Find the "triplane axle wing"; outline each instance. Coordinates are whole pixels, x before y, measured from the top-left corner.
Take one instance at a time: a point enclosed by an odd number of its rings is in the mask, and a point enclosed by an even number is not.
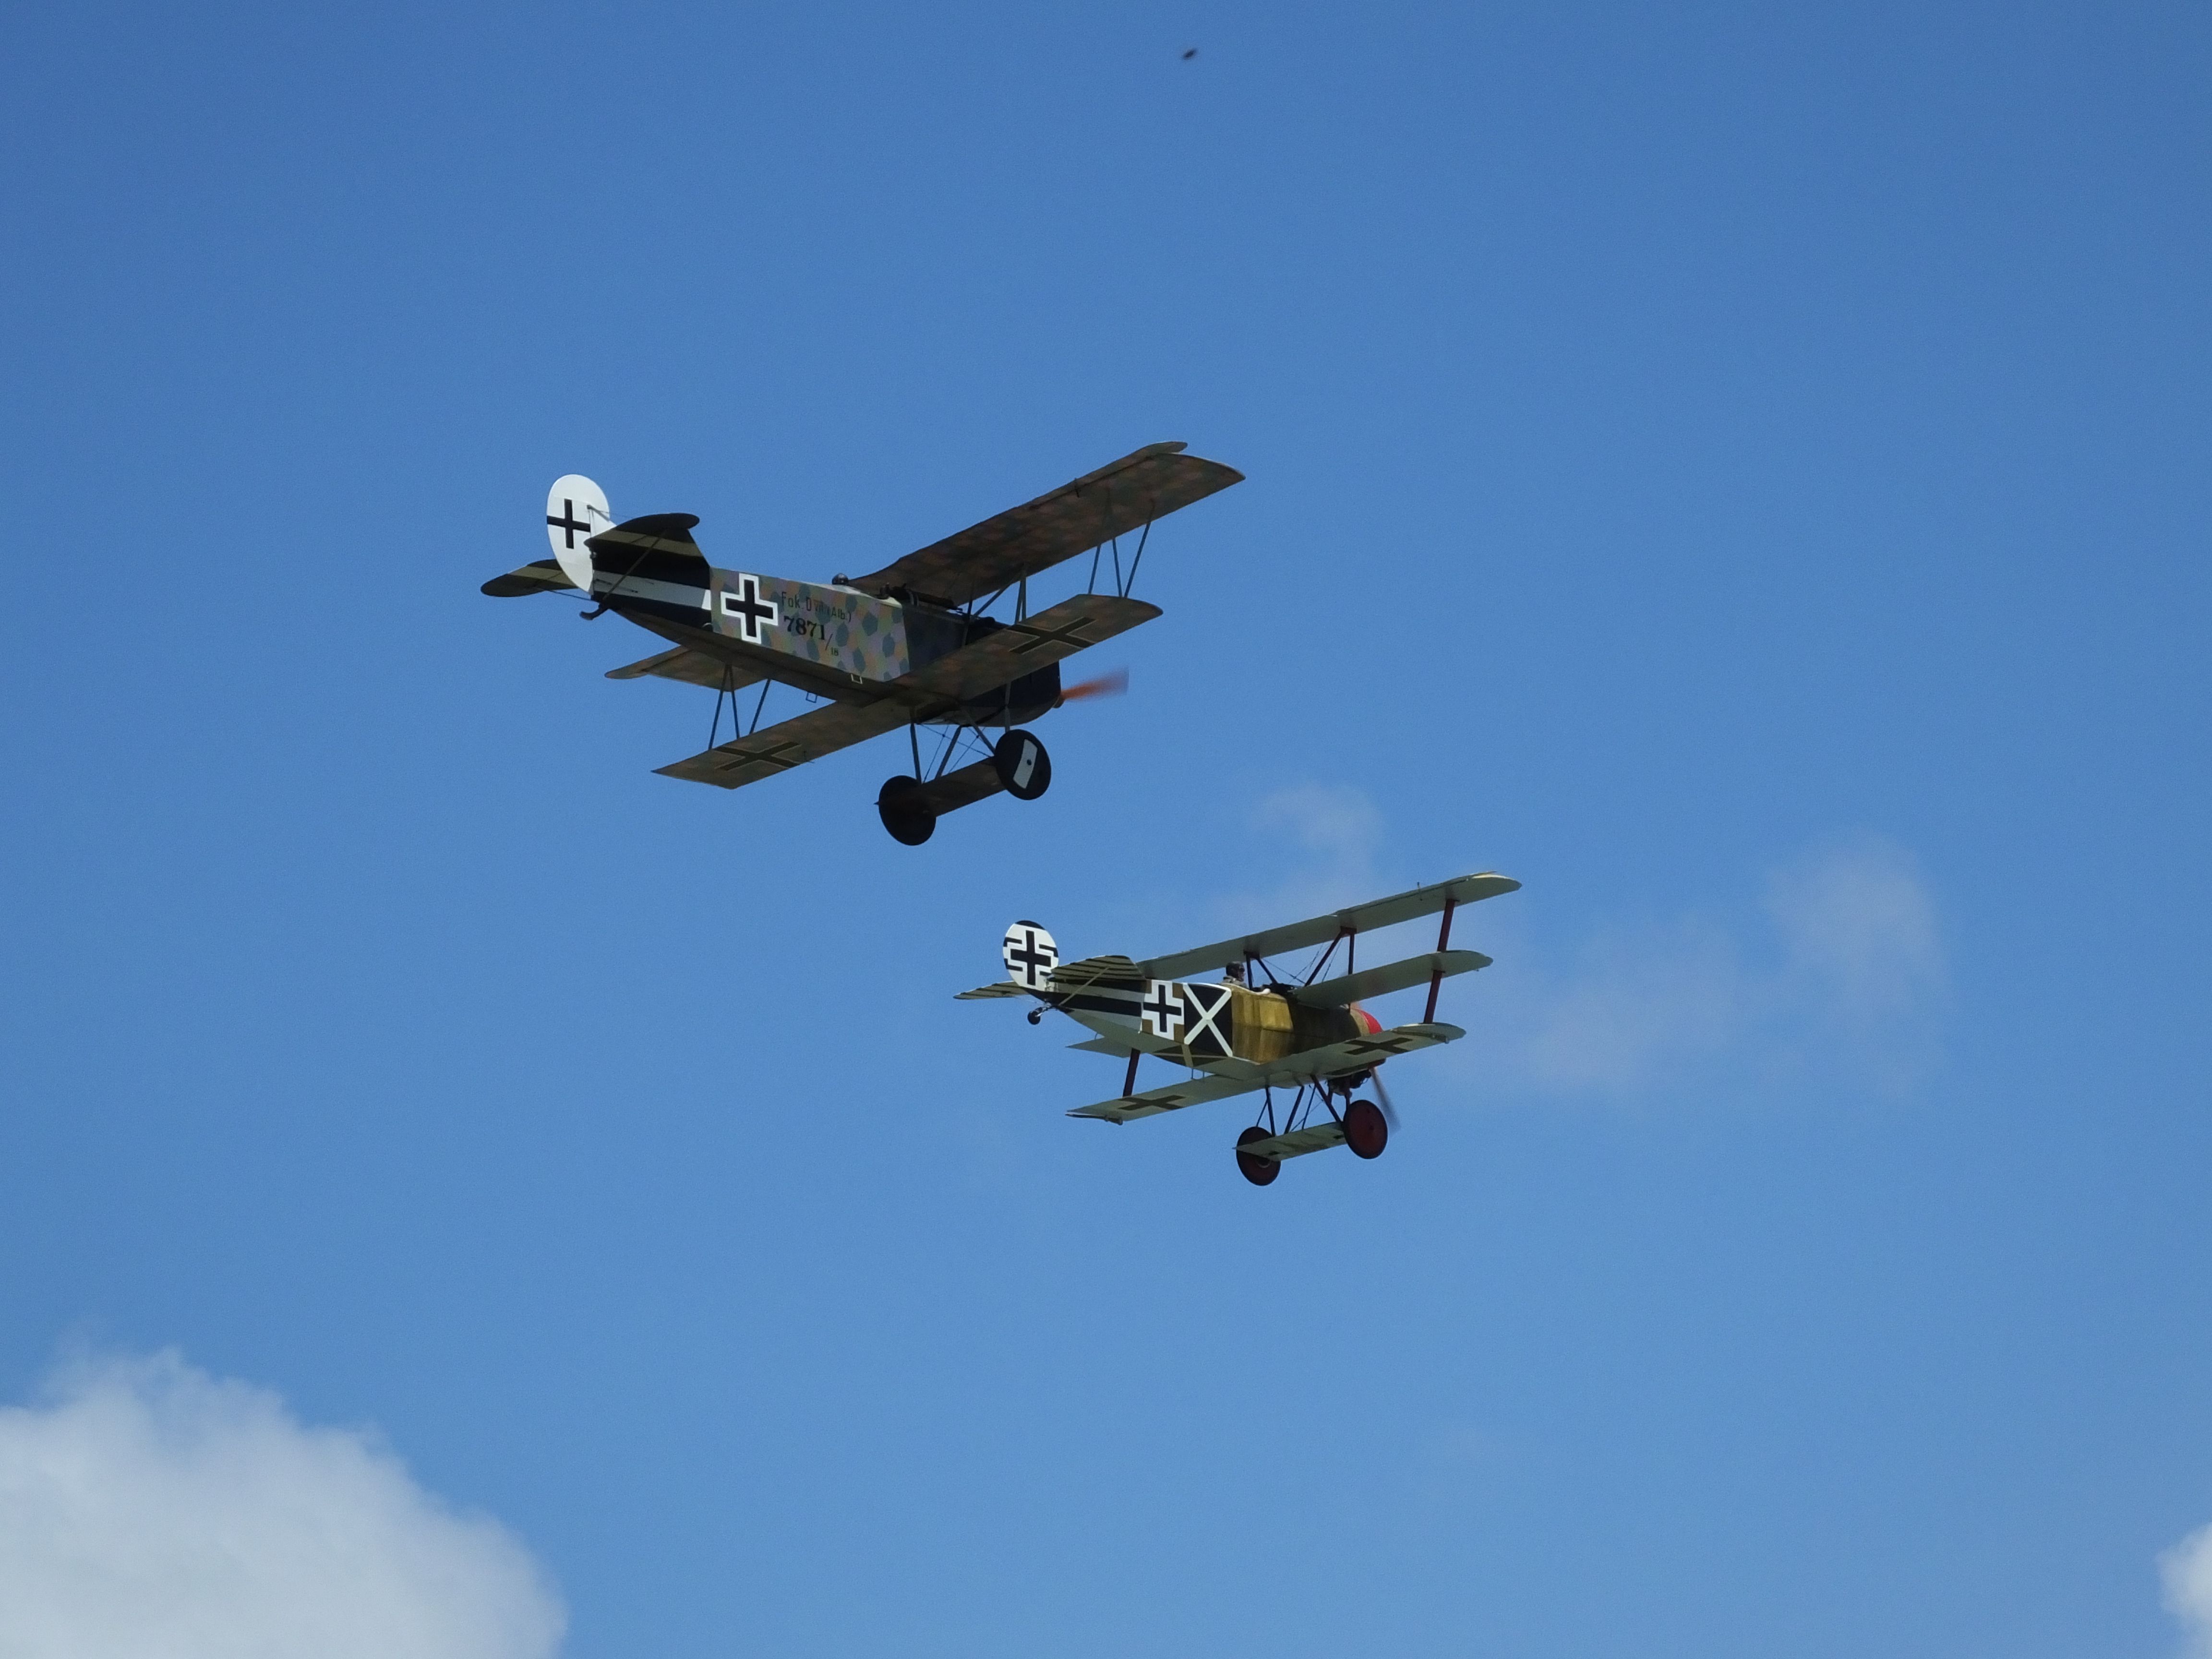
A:
[[[1073,698],[1112,690],[1109,681],[1063,689],[1059,665],[1067,658],[1163,614],[1129,593],[1153,523],[1242,479],[1236,471],[1163,442],[1149,447],[863,576],[818,583],[713,567],[693,538],[695,515],[662,513],[617,522],[599,485],[576,474],[556,481],[545,514],[552,555],[484,582],[483,592],[501,599],[570,590],[598,601],[591,617],[612,611],[663,638],[672,648],[608,672],[612,679],[670,678],[718,693],[708,749],[658,770],[665,775],[735,789],[904,726],[915,769],[886,781],[877,803],[887,830],[909,845],[928,840],[939,816],[1001,791],[1035,800],[1050,784],[1051,763],[1042,742],[1021,727]],[[1033,614],[1028,611],[1028,580],[1086,552],[1093,552],[1087,592]],[[793,687],[828,705],[763,728],[760,715],[770,683]],[[944,728],[934,768],[923,766],[920,728]],[[750,731],[739,724],[736,692],[760,685]],[[724,699],[732,704],[733,738],[717,744]],[[1112,549],[1112,592],[1098,592],[1103,555]],[[1011,621],[987,614],[1010,590],[1016,595]],[[963,744],[983,757],[955,769],[951,763]],[[1120,538],[1138,537],[1125,572]]]
[[[1453,917],[1461,906],[1517,890],[1519,882],[1491,872],[1424,886],[1300,922],[1144,960],[1109,954],[1063,963],[1053,937],[1035,921],[1015,922],[1001,943],[1007,978],[959,994],[960,1000],[1028,997],[1042,1005],[1028,1016],[1034,1024],[1048,1008],[1068,1015],[1097,1035],[1074,1047],[1127,1058],[1122,1092],[1067,1114],[1119,1124],[1237,1095],[1261,1095],[1260,1119],[1238,1137],[1238,1169],[1256,1185],[1272,1182],[1285,1159],[1345,1144],[1369,1160],[1382,1152],[1391,1123],[1385,1109],[1354,1096],[1389,1058],[1462,1039],[1464,1030],[1434,1018],[1443,981],[1491,965],[1481,952],[1449,948]],[[1435,950],[1359,969],[1354,963],[1360,935],[1437,914],[1442,915]],[[1386,1028],[1360,1005],[1363,1000],[1425,985],[1426,1007],[1421,1019]],[[1138,1061],[1149,1054],[1185,1067],[1186,1080],[1139,1092],[1135,1087]],[[1302,980],[1282,977],[1269,958],[1323,946]],[[1179,976],[1210,967],[1223,972],[1218,982],[1192,982]],[[1342,948],[1344,972],[1322,979]],[[1292,1097],[1279,1115],[1273,1097],[1280,1090]]]

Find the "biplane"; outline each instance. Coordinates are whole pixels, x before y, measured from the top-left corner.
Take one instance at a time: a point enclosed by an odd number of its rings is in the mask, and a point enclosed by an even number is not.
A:
[[[1466,1031],[1434,1018],[1443,980],[1491,965],[1491,957],[1449,945],[1454,913],[1465,905],[1518,890],[1517,880],[1486,872],[1434,884],[1309,920],[1141,961],[1111,954],[1063,963],[1050,933],[1033,921],[1016,921],[1001,946],[1007,979],[957,994],[957,1000],[1028,997],[1043,1004],[1027,1016],[1036,1024],[1048,1008],[1066,1014],[1097,1035],[1073,1047],[1127,1059],[1121,1094],[1066,1114],[1118,1124],[1237,1095],[1261,1094],[1258,1119],[1240,1133],[1234,1150],[1239,1171],[1257,1186],[1273,1182],[1285,1159],[1346,1145],[1363,1160],[1382,1155],[1392,1121],[1378,1070],[1389,1058],[1459,1040]],[[1435,951],[1363,969],[1355,963],[1359,936],[1441,912]],[[1361,1001],[1427,983],[1422,1020],[1385,1029]],[[1137,1092],[1138,1060],[1151,1054],[1185,1068],[1188,1080]],[[1302,980],[1279,977],[1269,959],[1324,945]],[[1218,982],[1196,982],[1182,976],[1211,969],[1222,972]],[[1353,1095],[1370,1082],[1383,1106]],[[1342,948],[1343,972],[1322,979]],[[1279,1113],[1276,1093],[1291,1097]]]
[[[1115,688],[1114,678],[1063,688],[1060,663],[1163,613],[1130,593],[1154,522],[1242,480],[1242,474],[1167,442],[1150,445],[1068,484],[856,578],[839,574],[825,584],[712,567],[692,537],[696,515],[658,513],[616,523],[603,490],[589,478],[570,474],[553,483],[545,514],[552,555],[483,583],[482,592],[497,599],[574,590],[598,602],[587,618],[613,611],[669,642],[670,649],[609,672],[610,679],[662,677],[717,691],[708,750],[659,769],[659,775],[737,789],[904,726],[915,769],[883,784],[877,807],[888,832],[909,846],[928,841],[939,817],[1002,791],[1026,801],[1042,796],[1052,779],[1049,754],[1025,725],[1066,702]],[[1086,592],[1030,613],[1029,579],[1088,552],[1093,556]],[[822,706],[764,727],[759,722],[771,684],[799,690]],[[922,726],[940,727],[933,769],[922,766]],[[760,685],[749,727],[739,723],[738,692]],[[724,701],[729,702],[734,736],[717,744]],[[1102,556],[1111,550],[1110,592],[1099,592]],[[1010,621],[988,614],[1011,592],[1015,604]],[[1137,537],[1125,574],[1119,540]],[[955,769],[951,760],[973,749],[981,757]]]

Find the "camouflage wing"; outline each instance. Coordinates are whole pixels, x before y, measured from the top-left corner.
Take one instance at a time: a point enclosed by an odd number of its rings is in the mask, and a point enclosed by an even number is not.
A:
[[[891,683],[886,695],[914,708],[922,720],[975,698],[1164,614],[1159,608],[1145,602],[1109,595],[1077,596],[994,631]]]
[[[1265,1066],[1235,1060],[1233,1072],[1218,1063],[1209,1068],[1214,1074],[1194,1081],[1094,1103],[1069,1112],[1067,1115],[1122,1122],[1266,1087],[1290,1088],[1364,1071],[1392,1057],[1458,1040],[1467,1035],[1462,1028],[1440,1023],[1422,1023],[1401,1026],[1294,1054]]]
[[[1149,978],[1174,979],[1243,963],[1248,956],[1265,957],[1327,943],[1346,933],[1364,933],[1441,911],[1448,900],[1461,906],[1517,890],[1521,883],[1492,872],[1482,872],[1425,886],[1302,921],[1144,961],[1139,964]]]
[[[1247,1079],[1210,1076],[1188,1082],[1111,1099],[1068,1111],[1070,1117],[1098,1119],[1117,1124],[1241,1093],[1253,1092],[1263,1085],[1261,1082]]]
[[[1309,986],[1284,988],[1285,994],[1293,1000],[1316,1008],[1335,1008],[1430,981],[1436,974],[1449,977],[1492,966],[1492,958],[1469,950],[1430,953],[1361,970]]]
[[[1397,1055],[1459,1040],[1466,1036],[1465,1030],[1443,1022],[1409,1024],[1291,1055],[1266,1066],[1263,1079],[1273,1087],[1294,1086],[1364,1071]]]
[[[755,685],[768,676],[712,654],[681,646],[605,672],[609,679],[629,680],[650,676],[688,683],[719,691]]]
[[[834,702],[655,770],[660,775],[732,789],[771,776],[908,724],[908,711],[897,702],[888,699],[869,704]]]
[[[1241,481],[1243,475],[1220,464],[1182,454],[1183,443],[1152,444],[1037,499],[995,516],[848,583],[879,598],[901,589],[949,606],[960,606],[1140,527]]]

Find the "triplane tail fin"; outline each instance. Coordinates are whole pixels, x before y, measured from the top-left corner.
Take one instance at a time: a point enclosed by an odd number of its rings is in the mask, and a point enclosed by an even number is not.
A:
[[[1027,991],[1039,993],[1047,989],[1060,957],[1056,945],[1049,933],[1033,921],[1019,921],[1007,929],[1002,945],[1002,958],[1011,981]]]

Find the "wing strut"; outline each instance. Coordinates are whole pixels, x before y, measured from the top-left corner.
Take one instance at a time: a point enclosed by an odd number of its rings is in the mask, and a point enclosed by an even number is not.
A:
[[[1445,975],[1443,966],[1440,962],[1431,973],[1424,1019],[1425,1023],[1433,1022],[1441,985]],[[1456,902],[1455,897],[1448,891],[1442,915],[1437,950],[1440,955],[1446,950]]]

